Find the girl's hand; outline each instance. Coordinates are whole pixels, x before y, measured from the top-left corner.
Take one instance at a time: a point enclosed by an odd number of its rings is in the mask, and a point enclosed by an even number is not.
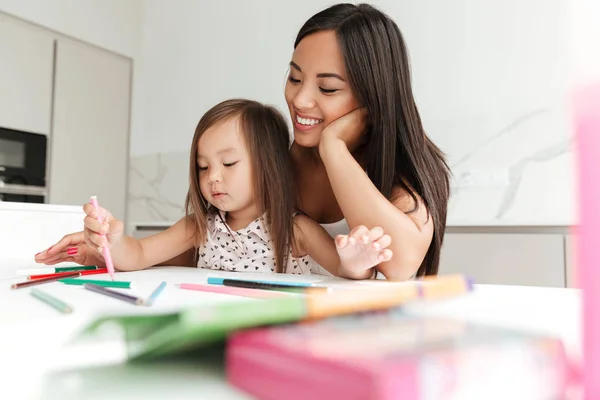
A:
[[[86,215],[84,219],[84,240],[87,245],[100,252],[103,247],[111,247],[118,243],[123,238],[124,230],[124,225],[122,221],[115,219],[109,211],[101,207],[96,211],[92,204],[86,203],[83,208]],[[102,222],[96,221],[99,214]]]
[[[338,235],[335,240],[336,247],[341,263],[341,271],[344,276],[355,279],[364,279],[369,278],[372,274],[371,269],[382,262],[389,261],[393,255],[392,251],[389,247],[391,243],[391,239],[389,235],[385,234],[381,227],[376,227],[370,230],[361,225],[354,228],[349,235]]]
[[[324,146],[333,139],[334,140],[338,139],[344,142],[351,153],[362,144],[364,140],[364,136],[367,129],[367,115],[365,107],[361,107],[356,109],[332,122],[326,127],[322,133],[321,139],[319,145],[320,152]]]
[[[105,263],[101,254],[87,245],[84,240],[84,232],[76,232],[65,236],[57,243],[45,250],[35,255],[34,259],[36,262],[48,265],[53,265],[64,262],[73,262],[82,265],[96,265],[99,267],[105,267]]]

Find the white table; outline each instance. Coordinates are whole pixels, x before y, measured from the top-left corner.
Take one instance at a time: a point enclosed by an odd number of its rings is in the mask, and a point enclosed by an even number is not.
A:
[[[224,378],[222,365],[207,362],[201,364],[184,361],[138,365],[123,365],[125,354],[123,345],[119,343],[108,343],[100,345],[60,348],[60,344],[68,341],[69,337],[93,318],[106,312],[130,312],[132,307],[141,312],[167,311],[185,304],[204,304],[217,301],[240,301],[232,296],[181,290],[174,285],[183,282],[204,282],[208,271],[189,268],[164,267],[130,273],[119,273],[118,280],[130,280],[137,285],[132,291],[140,295],[147,295],[162,280],[170,284],[151,309],[136,307],[86,291],[82,288],[55,283],[44,285],[44,290],[71,300],[76,311],[71,315],[61,315],[30,296],[27,289],[9,290],[9,285],[14,279],[0,280],[0,339],[0,374],[3,378],[0,387],[0,398],[16,398],[7,391],[10,386],[25,387],[22,398],[39,399],[128,399],[132,398],[161,399],[173,395],[179,399],[248,399],[248,396],[227,385]],[[579,359],[581,354],[580,327],[580,292],[573,289],[477,285],[473,293],[456,299],[408,306],[406,312],[462,318],[471,321],[557,335],[563,339],[571,358]],[[313,276],[312,281],[326,281],[333,285],[348,283],[339,279]],[[279,279],[304,280],[308,277],[280,276]],[[22,352],[26,354],[17,358],[10,355]],[[9,267],[5,265],[0,270],[9,271]],[[359,282],[355,285],[372,284],[368,282]]]

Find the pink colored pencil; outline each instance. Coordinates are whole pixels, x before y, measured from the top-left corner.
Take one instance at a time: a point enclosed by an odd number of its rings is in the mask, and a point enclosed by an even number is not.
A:
[[[178,285],[182,289],[214,293],[225,294],[244,297],[259,298],[270,298],[288,296],[288,293],[266,290],[261,290],[217,285],[182,283]]]
[[[102,251],[103,255],[107,268],[109,275],[114,282],[114,267],[111,254],[107,243],[107,246],[103,247]],[[96,196],[92,196],[90,199],[91,204],[92,204],[98,213],[97,220],[100,223],[102,223],[102,219],[100,215],[100,210],[98,201]]]
[[[600,380],[598,376],[600,369],[600,249],[598,242],[600,238],[600,186],[599,182],[600,172],[600,83],[581,89],[575,96],[574,108],[576,140],[578,151],[580,213],[579,218],[579,234],[577,238],[578,282],[583,291],[583,349],[584,365],[583,374],[585,399],[600,399]]]

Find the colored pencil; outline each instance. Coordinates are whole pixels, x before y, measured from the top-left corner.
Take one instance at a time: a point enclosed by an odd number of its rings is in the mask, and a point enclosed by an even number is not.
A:
[[[49,294],[34,288],[29,292],[32,296],[38,299],[60,312],[64,314],[70,313],[74,310],[71,306],[57,298]]]
[[[37,275],[31,275],[27,278],[30,279],[38,279],[57,276],[62,277],[70,273],[68,272],[62,272],[60,273],[47,274]],[[103,269],[89,270],[79,271],[81,276],[100,274],[104,274],[108,272],[106,268],[101,268]]]
[[[132,304],[139,305],[143,304],[145,302],[141,298],[123,293],[116,291],[100,286],[88,283],[83,285],[85,289],[110,297],[127,302]]]
[[[311,288],[305,289],[308,314],[309,318],[320,318],[332,315],[339,315],[356,312],[360,309],[364,311],[397,307],[412,301],[450,298],[469,293],[473,288],[471,280],[461,275],[446,275],[437,277],[425,278],[398,284],[383,282],[379,284],[374,282],[366,288],[355,290],[337,290],[337,288],[330,292],[322,293],[314,293]]]
[[[96,266],[69,266],[67,267],[46,267],[26,269],[21,269],[17,270],[15,274],[19,276],[25,276],[45,274],[50,274],[70,272],[91,270],[95,270],[100,269]]]
[[[259,280],[227,278],[215,277],[207,277],[207,284],[220,285],[225,285],[225,281],[230,284],[227,286],[234,286],[238,281],[240,285],[252,285],[257,284],[261,285],[265,288],[269,286],[272,288],[278,287],[283,288],[304,288],[315,287],[314,283],[286,281]],[[242,286],[245,287],[251,287],[249,286]]]
[[[223,285],[226,286],[251,289],[272,290],[282,291],[290,293],[302,293],[307,290],[309,290],[314,293],[320,290],[326,290],[329,288],[322,286],[317,286],[291,285],[284,283],[272,283],[257,281],[242,280],[230,279],[223,279]]]
[[[210,285],[186,283],[182,283],[178,285],[182,289],[199,291],[213,293],[224,294],[244,297],[257,298],[269,298],[287,296],[286,294],[278,291],[272,291],[251,289],[226,286]]]
[[[23,282],[10,285],[12,289],[19,289],[25,287],[32,286],[40,284],[58,281],[62,277],[58,277],[54,277],[44,278],[40,279],[30,280]],[[66,275],[63,277],[75,277],[80,276],[80,272],[73,272],[69,274],[71,275]]]
[[[104,287],[120,288],[127,289],[131,289],[133,284],[129,281],[115,281],[99,280],[72,278],[68,278],[66,279],[60,279],[59,282],[70,285],[83,285],[87,283],[96,285]]]
[[[146,300],[144,304],[147,306],[151,306],[166,286],[166,282],[161,282],[163,283],[160,283]]]
[[[441,298],[460,294],[470,292],[473,290],[473,281],[471,279],[459,274],[450,274],[448,275],[435,276],[420,278],[415,281],[418,285],[419,297],[430,299],[435,298]]]

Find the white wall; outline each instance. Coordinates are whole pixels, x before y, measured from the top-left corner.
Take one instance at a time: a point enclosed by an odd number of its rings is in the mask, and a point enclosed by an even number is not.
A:
[[[469,0],[443,1],[381,0],[372,2],[395,19],[404,34],[411,54],[414,88],[426,130],[448,155],[455,178],[449,223],[558,224],[574,221],[574,186],[570,132],[566,103],[568,46],[568,0]],[[0,0],[0,10],[130,57],[134,59],[134,86],[132,110],[131,178],[129,214],[131,221],[176,219],[183,213],[182,205],[187,185],[187,154],[195,125],[202,114],[217,102],[230,97],[247,97],[274,104],[285,112],[283,90],[294,39],[301,26],[310,16],[334,2],[323,0],[309,0],[299,3],[273,0],[175,1],[153,0]]]
[[[141,26],[141,16],[143,0],[0,0],[0,10],[34,23],[132,58],[137,56],[140,44]]]
[[[323,1],[303,1],[300,6],[285,1],[261,0],[241,1],[232,0],[216,1],[206,1],[182,0],[168,3],[160,0],[149,0],[144,3],[144,22],[141,59],[143,88],[140,93],[142,129],[138,130],[132,144],[132,155],[138,155],[187,150],[196,124],[203,113],[219,101],[232,97],[249,97],[284,107],[283,92],[288,64],[291,56],[294,37],[304,20],[328,3]]]
[[[570,135],[566,105],[568,44],[567,25],[568,0],[472,0],[440,1],[380,0],[372,2],[395,19],[403,32],[411,55],[414,87],[426,130],[447,154],[456,178],[449,219],[454,224],[491,222],[547,224],[572,223],[574,205]],[[140,76],[142,84],[134,102],[137,124],[132,141],[132,180],[130,212],[132,219],[152,220],[173,219],[183,212],[181,207],[187,184],[187,154],[195,125],[203,112],[219,101],[231,97],[247,97],[274,104],[284,111],[283,87],[295,35],[309,16],[333,3],[325,0],[312,0],[296,3],[268,0],[204,2],[189,0],[168,3],[158,0],[147,0],[144,5]]]

